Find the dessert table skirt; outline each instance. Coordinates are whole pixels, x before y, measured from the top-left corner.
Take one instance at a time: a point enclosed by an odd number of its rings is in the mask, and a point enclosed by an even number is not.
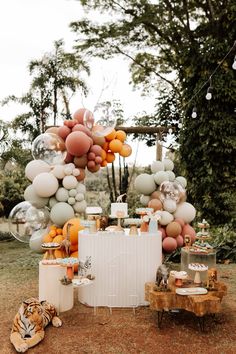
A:
[[[39,265],[39,300],[41,301],[45,300],[54,305],[58,312],[62,312],[70,310],[73,306],[73,284],[65,285],[61,284],[60,280],[66,275],[66,268],[59,265],[45,265],[40,262]]]
[[[128,236],[122,233],[106,232],[100,232],[96,234],[79,234],[79,256],[80,260],[86,260],[86,257],[91,256],[91,269],[87,272],[95,276],[95,279],[90,286],[78,288],[78,298],[81,303],[94,307],[98,306],[119,307],[135,307],[148,304],[145,298],[144,286],[146,282],[155,281],[157,267],[162,263],[162,251],[161,232],[154,234],[147,233],[137,236]]]

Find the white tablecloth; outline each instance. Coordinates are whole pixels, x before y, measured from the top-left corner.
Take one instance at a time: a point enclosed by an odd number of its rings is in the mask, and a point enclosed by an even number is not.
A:
[[[118,233],[109,233],[105,232],[96,234],[79,234],[79,260],[85,260],[87,256],[91,256],[91,268],[88,272],[96,277],[92,285],[79,288],[78,294],[78,298],[81,303],[91,306],[126,307],[134,307],[147,304],[144,299],[145,292],[144,291],[145,282],[155,281],[155,277],[157,268],[162,262],[162,242],[161,233],[153,234],[146,233],[138,236],[129,236]]]

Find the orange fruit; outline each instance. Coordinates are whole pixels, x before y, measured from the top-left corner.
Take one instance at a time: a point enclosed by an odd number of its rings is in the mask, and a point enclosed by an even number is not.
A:
[[[62,235],[62,231],[64,231],[60,228],[57,228],[56,231],[57,235]]]
[[[123,144],[119,139],[115,139],[111,140],[109,144],[109,149],[112,151],[110,152],[116,153],[121,151]]]
[[[115,159],[115,157],[114,153],[110,152],[107,152],[106,160],[108,163],[112,163]]]
[[[127,157],[131,155],[132,151],[132,150],[131,146],[127,144],[123,144],[123,145],[119,153],[121,155],[119,156],[126,157]]]
[[[116,139],[118,139],[122,142],[124,142],[126,139],[126,133],[124,131],[120,130],[119,129],[116,133]]]
[[[50,231],[49,230],[49,234],[52,238],[56,236],[57,234],[55,229],[54,229]]]
[[[53,239],[50,234],[46,234],[46,236],[45,234],[42,241],[44,242],[42,243],[48,243],[53,241]]]
[[[65,251],[61,249],[57,249],[59,250],[55,250],[54,253],[55,258],[62,258],[66,257]]]
[[[64,239],[64,237],[62,235],[58,235],[54,237],[53,242],[55,242],[61,244],[61,243]]]
[[[115,139],[116,135],[116,131],[114,128],[109,134],[105,136],[105,137],[107,141],[111,141],[111,140]]]
[[[69,223],[72,224],[72,225],[69,230],[69,234],[70,240],[73,245],[78,243],[78,232],[84,228],[80,223],[80,219],[78,218],[73,218],[71,219],[70,219],[64,224],[63,229],[63,235],[66,239],[67,231],[67,226]]]

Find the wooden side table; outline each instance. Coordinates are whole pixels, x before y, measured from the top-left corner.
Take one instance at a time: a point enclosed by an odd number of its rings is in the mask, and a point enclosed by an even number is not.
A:
[[[158,326],[160,329],[164,312],[175,309],[182,309],[193,313],[199,318],[199,322],[201,330],[204,330],[204,316],[208,314],[215,314],[220,312],[222,299],[227,293],[227,286],[222,282],[217,282],[216,285],[215,290],[210,291],[204,295],[180,295],[176,294],[176,288],[173,283],[169,285],[170,289],[166,292],[160,291],[156,291],[155,283],[149,282],[145,284],[145,300],[150,303],[150,309],[158,311]]]

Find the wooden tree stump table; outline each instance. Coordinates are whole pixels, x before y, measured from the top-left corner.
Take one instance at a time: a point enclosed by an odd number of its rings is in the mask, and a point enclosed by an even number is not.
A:
[[[161,326],[163,315],[165,311],[180,309],[188,311],[194,313],[198,317],[201,330],[204,330],[204,316],[208,314],[214,315],[220,312],[221,308],[221,303],[222,299],[227,293],[227,286],[222,282],[217,282],[215,285],[215,289],[207,292],[209,293],[202,295],[180,295],[176,294],[176,288],[173,283],[169,285],[169,291],[158,291],[156,286],[154,282],[149,282],[145,284],[145,300],[149,302],[150,306],[150,309],[158,311],[158,325],[159,329]]]

